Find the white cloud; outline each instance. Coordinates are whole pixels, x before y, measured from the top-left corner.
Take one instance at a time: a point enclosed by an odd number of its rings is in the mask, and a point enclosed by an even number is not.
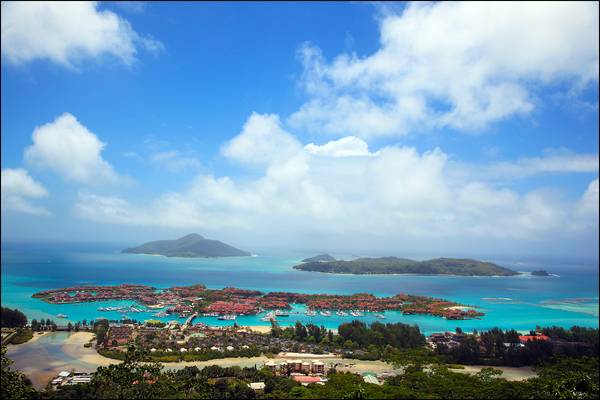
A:
[[[519,179],[541,174],[558,173],[589,173],[598,172],[600,160],[597,154],[583,154],[575,153],[566,149],[547,149],[542,157],[532,157],[519,159],[515,162],[496,162],[483,165],[473,165],[461,163],[455,163],[455,172],[457,176],[462,176],[469,180],[475,178],[487,180],[494,180],[499,179],[510,180]]]
[[[1,208],[3,213],[9,210],[13,210],[31,214],[42,215],[50,215],[50,212],[44,208],[32,204],[30,200],[41,198],[48,196],[48,192],[40,183],[35,181],[28,173],[25,169],[20,168],[16,169],[7,168],[1,170]]]
[[[52,170],[68,180],[83,183],[95,184],[100,183],[115,183],[122,179],[114,170],[112,166],[102,158],[101,153],[106,144],[101,142],[95,134],[91,132],[84,126],[70,113],[64,113],[51,122],[35,128],[32,136],[33,144],[25,149],[24,156],[26,162],[33,166]]]
[[[222,153],[230,159],[244,164],[263,165],[267,164],[275,160],[282,160],[296,153],[301,146],[294,136],[284,131],[281,126],[278,115],[252,113],[242,129],[242,132],[228,142],[222,149]]]
[[[403,146],[389,146],[372,153],[360,139],[350,137],[325,144],[302,147],[294,137],[279,126],[276,117],[253,114],[241,134],[229,143],[224,152],[234,159],[256,166],[259,161],[264,173],[256,179],[246,180],[200,175],[187,187],[178,192],[169,192],[148,203],[133,204],[119,198],[90,195],[80,196],[77,207],[78,216],[101,222],[186,229],[269,235],[276,241],[287,235],[300,235],[305,240],[320,238],[322,246],[341,237],[370,238],[370,242],[388,246],[410,240],[428,244],[460,237],[468,241],[516,240],[520,243],[597,230],[598,225],[583,211],[597,196],[597,182],[579,199],[568,199],[560,192],[543,189],[522,193],[465,175],[456,180],[455,169],[441,148],[420,153],[414,148]],[[275,151],[280,140],[295,145],[285,148],[286,157],[273,156],[266,149]],[[590,171],[586,168],[573,167],[570,171]],[[251,129],[255,124],[269,129]]]
[[[138,48],[143,48],[153,53],[163,50],[163,44],[150,37],[142,36],[135,32],[127,20],[108,10],[99,10],[99,2],[51,2],[11,1],[2,3],[1,8],[2,13],[1,21],[2,54],[11,64],[22,64],[38,59],[45,59],[65,66],[72,67],[85,58],[97,58],[104,55],[112,56],[127,65],[135,63]]]
[[[178,172],[186,169],[197,170],[201,165],[200,161],[194,156],[187,154],[187,155],[175,150],[171,150],[167,151],[163,151],[155,153],[151,157],[152,161],[161,165],[171,172]]]
[[[302,46],[299,52],[304,68],[301,82],[309,97],[307,101],[289,120],[293,127],[319,133],[358,136],[366,138],[385,135],[402,135],[416,129],[449,127],[466,131],[480,130],[495,122],[512,116],[529,114],[536,106],[535,91],[545,85],[561,82],[578,89],[598,80],[598,4],[594,2],[511,3],[443,2],[418,2],[409,4],[402,13],[385,13],[380,22],[380,48],[373,54],[363,57],[354,54],[341,54],[329,63],[319,49],[309,44]]]
[[[367,156],[372,154],[369,152],[367,143],[361,139],[353,136],[349,136],[337,140],[331,141],[323,145],[315,145],[313,142],[308,144],[303,148],[310,153],[318,155],[337,157],[360,156]]]

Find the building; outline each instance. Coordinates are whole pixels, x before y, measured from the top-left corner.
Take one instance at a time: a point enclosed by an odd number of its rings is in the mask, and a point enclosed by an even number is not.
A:
[[[253,382],[248,384],[249,385],[247,386],[256,391],[265,389],[265,383],[263,382]]]
[[[265,363],[265,365],[271,372],[275,372],[275,371],[277,367],[275,363],[271,360],[269,360],[269,361]]]
[[[107,342],[108,346],[121,345],[127,344],[129,340],[132,333],[132,327],[125,325],[121,326],[111,326],[108,331]]]
[[[313,362],[312,367],[312,373],[317,374],[324,374],[325,372],[325,367],[324,363],[321,362],[317,360],[318,361]]]
[[[306,386],[312,383],[320,384],[324,384],[327,380],[328,379],[317,376],[296,375],[292,377],[293,380],[300,383],[304,386]]]
[[[519,339],[522,344],[524,344],[530,341],[538,340],[545,341],[549,341],[550,339],[548,336],[544,335],[522,335],[524,336],[519,336]]]

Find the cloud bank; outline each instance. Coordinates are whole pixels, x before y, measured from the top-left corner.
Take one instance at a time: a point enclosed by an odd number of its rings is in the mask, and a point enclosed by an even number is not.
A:
[[[248,119],[241,132],[223,147],[223,154],[233,162],[261,168],[262,174],[258,179],[244,180],[200,174],[185,190],[163,194],[148,204],[133,204],[119,197],[107,197],[85,192],[80,193],[75,210],[80,217],[100,222],[122,224],[216,231],[234,231],[248,234],[269,232],[274,237],[291,232],[303,235],[352,235],[381,240],[388,244],[407,240],[441,240],[458,237],[493,240],[498,239],[534,241],[563,235],[572,236],[590,234],[598,229],[598,184],[597,178],[578,199],[569,199],[557,191],[546,189],[532,190],[522,194],[452,165],[443,151],[437,148],[421,153],[411,147],[390,145],[372,153],[365,142],[355,137],[346,137],[320,146],[312,144],[303,147],[295,136],[285,130],[276,116],[255,114]],[[530,162],[518,161],[511,165],[522,175],[535,175],[547,170],[557,171],[550,154]],[[570,158],[577,167],[566,164],[561,172],[598,171],[589,165],[586,155],[570,154]],[[285,157],[279,157],[276,149],[281,149]]]
[[[566,84],[574,90],[598,81],[599,31],[598,4],[594,2],[510,3],[444,2],[410,2],[401,14],[388,13],[380,20],[380,48],[373,54],[362,57],[354,53],[339,55],[329,62],[318,47],[307,43],[300,48],[299,56],[304,66],[302,85],[308,97],[306,103],[289,118],[290,125],[298,129],[322,134],[351,135],[367,138],[381,136],[400,136],[416,130],[450,128],[462,131],[476,131],[484,129],[493,123],[510,117],[529,114],[536,106],[536,88],[552,84]]]
[[[107,55],[112,57],[127,65],[134,64],[139,47],[156,54],[163,49],[162,43],[148,36],[139,35],[131,26],[127,20],[108,10],[99,10],[99,3],[82,1],[64,2],[11,1],[2,3],[1,8],[2,14],[1,23],[2,54],[10,64],[23,64],[39,59],[48,60],[64,66],[73,67],[85,58],[96,58]]]
[[[48,196],[48,192],[40,183],[35,181],[28,173],[25,169],[18,168],[16,169],[7,168],[1,170],[1,209],[3,213],[10,210],[31,214],[40,215],[51,215],[47,209],[34,205],[30,200],[41,198]]]

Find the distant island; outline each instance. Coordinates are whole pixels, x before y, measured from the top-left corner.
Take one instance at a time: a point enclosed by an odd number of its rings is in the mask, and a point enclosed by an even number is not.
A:
[[[193,233],[175,240],[162,240],[145,243],[139,246],[122,250],[122,253],[161,255],[169,257],[200,257],[204,258],[215,257],[250,256],[251,253],[241,250],[217,240],[209,240],[198,234]]]
[[[545,270],[536,270],[531,272],[531,275],[538,276],[549,276],[550,274]]]
[[[436,274],[470,276],[509,276],[518,275],[518,272],[497,265],[493,263],[469,259],[440,258],[422,261],[417,261],[404,258],[390,257],[381,257],[379,258],[361,258],[349,261],[340,260],[326,261],[307,261],[293,267],[298,270],[331,273],[358,274]]]
[[[330,255],[328,254],[323,254],[308,258],[302,260],[302,262],[315,262],[332,261],[336,261],[336,259]]]

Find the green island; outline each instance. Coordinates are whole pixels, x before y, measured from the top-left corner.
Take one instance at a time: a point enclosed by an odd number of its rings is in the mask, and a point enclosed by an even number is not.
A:
[[[149,242],[136,247],[124,249],[122,253],[161,255],[169,257],[192,257],[204,258],[223,257],[250,256],[251,253],[239,249],[217,240],[209,240],[198,234],[193,233],[175,240],[161,240]]]
[[[405,258],[391,257],[381,257],[377,258],[360,258],[353,260],[322,260],[314,261],[306,258],[303,263],[292,267],[297,270],[330,273],[357,274],[421,274],[425,275],[434,274],[469,276],[510,276],[519,275],[519,273],[510,269],[492,263],[470,259],[440,258],[422,261],[417,261]]]

